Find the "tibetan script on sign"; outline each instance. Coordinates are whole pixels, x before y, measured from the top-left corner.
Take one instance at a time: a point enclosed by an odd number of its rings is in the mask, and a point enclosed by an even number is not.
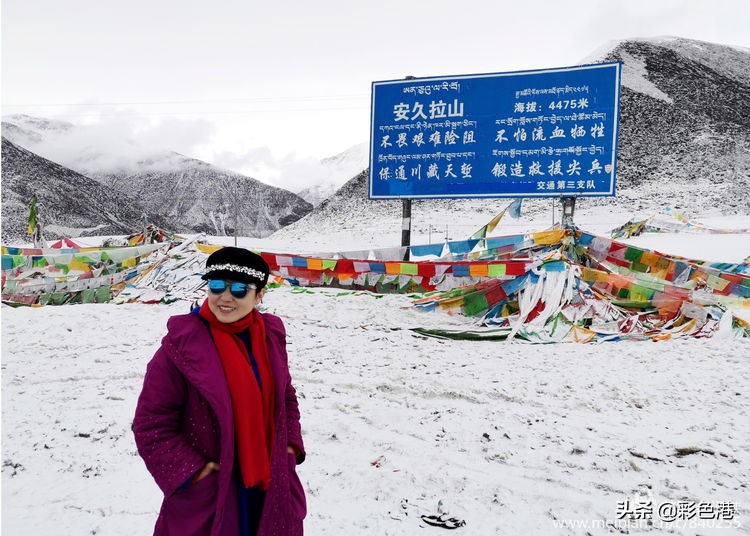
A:
[[[605,63],[586,66],[520,72],[374,82],[372,88],[369,198],[429,198],[577,196],[613,196],[615,192],[621,63]]]

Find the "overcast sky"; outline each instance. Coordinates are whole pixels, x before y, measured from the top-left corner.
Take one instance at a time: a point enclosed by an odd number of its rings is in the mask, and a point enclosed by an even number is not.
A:
[[[74,123],[116,124],[155,144],[241,171],[252,161],[278,161],[305,157],[326,158],[368,139],[370,86],[372,81],[419,76],[470,74],[574,65],[611,40],[671,35],[750,48],[750,1],[744,0],[541,0],[505,1],[383,0],[364,2],[337,0],[256,2],[252,1],[132,0],[121,2],[102,0],[2,0],[2,114],[24,113],[64,119]]]

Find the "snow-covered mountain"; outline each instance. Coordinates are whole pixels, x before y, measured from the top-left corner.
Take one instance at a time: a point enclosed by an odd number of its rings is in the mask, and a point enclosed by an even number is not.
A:
[[[3,137],[2,142],[2,240],[4,244],[24,242],[30,240],[26,232],[30,199],[35,192],[40,203],[39,213],[44,225],[45,237],[120,234],[129,234],[142,228],[145,220],[161,226],[167,226],[166,220],[148,210],[136,199],[111,190],[92,179],[41,157],[16,145]]]
[[[173,153],[168,155],[139,162],[139,169],[105,173],[91,173],[93,177],[109,188],[116,189],[141,200],[147,209],[160,213],[172,224],[172,228],[179,232],[204,232],[215,235],[228,235],[233,233],[235,228],[235,217],[239,236],[264,237],[304,216],[312,210],[312,205],[292,192],[271,186],[249,177],[217,167],[201,161]]]
[[[205,232],[216,235],[233,234],[236,224],[239,234],[246,236],[263,237],[307,214],[313,207],[303,199],[287,190],[271,186],[251,178],[174,152],[147,148],[115,131],[105,140],[95,140],[96,131],[66,123],[23,115],[14,115],[3,119],[2,132],[14,143],[94,179],[111,190],[139,200],[147,212],[161,215],[168,229],[179,232]]]
[[[750,212],[750,198],[747,194],[750,180],[750,50],[678,38],[659,38],[644,40],[630,40],[615,44],[598,57],[603,61],[623,61],[623,88],[622,92],[618,176],[621,200],[633,199],[644,205],[673,205],[689,211],[704,211],[716,208],[728,212]]]
[[[623,62],[617,196],[613,198],[580,198],[577,203],[576,212],[613,208],[649,215],[672,206],[689,214],[703,213],[750,214],[750,110],[750,50],[678,38],[627,40],[609,44],[584,60],[580,64],[619,60]],[[373,240],[385,231],[398,240],[401,223],[401,202],[367,199],[367,173],[359,173],[306,217],[273,235],[280,238],[302,237],[312,229],[349,234],[373,231]],[[425,234],[427,226],[439,230],[445,225],[455,226],[460,220],[473,221],[463,230],[468,237],[478,222],[488,220],[508,204],[507,200],[421,200],[413,204],[412,231]],[[531,199],[524,202],[524,212],[531,214],[551,212],[550,199]]]
[[[67,122],[22,114],[15,114],[2,117],[2,135],[13,143],[49,160],[56,162],[83,175],[90,176],[94,173],[136,171],[140,169],[140,162],[167,159],[175,153],[153,148],[134,139],[132,125],[115,123],[103,125],[77,125]]]
[[[368,167],[369,159],[369,143],[362,142],[334,156],[323,159],[321,163],[322,175],[315,184],[299,192],[300,196],[315,206],[332,195],[352,177]]]
[[[74,128],[73,124],[66,122],[31,116],[23,114],[17,114],[8,117],[7,121],[3,118],[2,127],[2,136],[11,141],[17,145],[28,148],[37,146],[45,142],[48,138],[69,132]]]

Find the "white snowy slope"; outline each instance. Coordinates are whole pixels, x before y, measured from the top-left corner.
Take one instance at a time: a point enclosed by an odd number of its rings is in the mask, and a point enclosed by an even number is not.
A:
[[[644,534],[750,534],[750,340],[718,339],[591,345],[532,345],[523,343],[450,341],[418,336],[408,328],[470,328],[474,322],[464,317],[418,311],[407,296],[344,293],[334,288],[301,293],[283,287],[267,293],[264,309],[282,317],[287,327],[291,370],[298,393],[308,458],[298,469],[308,497],[306,534],[315,536],[443,534],[442,529],[426,526],[418,516],[438,513],[438,505],[467,524],[457,533],[469,535]],[[165,332],[167,317],[187,312],[189,303],[166,305],[85,305],[14,309],[2,306],[2,533],[127,535],[151,533],[162,496],[136,453],[130,427],[145,368]],[[668,501],[729,502],[736,506],[736,518],[718,529],[716,520],[693,528],[688,523],[660,525],[655,513],[654,527],[617,519],[618,502],[651,497],[655,506]],[[677,244],[705,249],[714,236],[661,234],[658,249],[668,252]],[[740,242],[715,246],[712,254],[736,257]],[[747,218],[732,224],[748,227]]]

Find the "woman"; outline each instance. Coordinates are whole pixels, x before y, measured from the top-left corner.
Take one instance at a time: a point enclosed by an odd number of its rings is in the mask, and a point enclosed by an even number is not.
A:
[[[168,333],[148,366],[132,426],[139,454],[165,496],[155,528],[154,535],[239,536],[302,535],[306,509],[305,496],[294,466],[304,461],[305,452],[300,429],[298,403],[288,368],[284,325],[277,316],[259,313],[256,308],[264,296],[270,268],[260,256],[241,248],[227,247],[210,254],[203,279],[209,281],[207,301],[187,315],[174,316],[167,321]]]

